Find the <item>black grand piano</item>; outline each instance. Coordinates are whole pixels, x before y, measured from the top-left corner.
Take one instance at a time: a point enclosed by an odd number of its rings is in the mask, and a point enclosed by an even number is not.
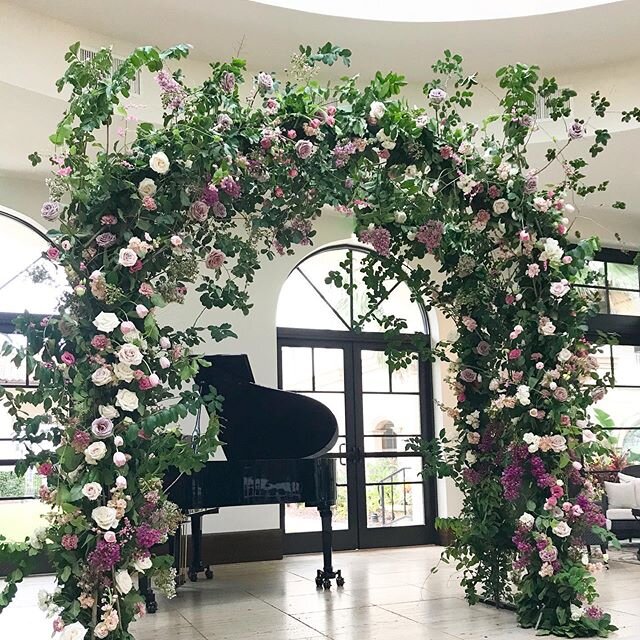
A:
[[[339,587],[345,583],[340,570],[334,571],[332,564],[332,507],[336,501],[336,478],[335,459],[320,457],[333,447],[338,437],[337,421],[332,412],[322,403],[304,396],[256,385],[247,355],[217,355],[205,357],[210,366],[200,370],[195,380],[204,395],[212,386],[223,399],[220,437],[227,461],[209,461],[201,471],[190,475],[167,476],[166,483],[169,498],[181,507],[191,520],[192,555],[188,573],[193,582],[202,571],[210,579],[213,575],[209,566],[203,565],[201,555],[202,517],[226,506],[295,503],[301,502],[318,508],[322,529],[323,568],[318,570],[315,579],[317,587],[329,589],[333,578]],[[145,594],[148,612],[154,612],[157,607],[153,592],[143,580],[140,589]],[[174,538],[172,548],[181,549],[180,541]]]

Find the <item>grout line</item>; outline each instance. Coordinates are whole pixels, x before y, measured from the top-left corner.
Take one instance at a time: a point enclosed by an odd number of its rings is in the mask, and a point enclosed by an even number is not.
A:
[[[178,615],[186,622],[188,626],[192,628],[199,635],[200,635],[203,640],[207,640],[206,636],[189,620],[186,618],[180,610],[177,610]]]

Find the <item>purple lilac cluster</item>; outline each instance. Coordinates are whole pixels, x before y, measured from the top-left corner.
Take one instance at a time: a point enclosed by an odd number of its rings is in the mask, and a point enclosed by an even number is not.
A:
[[[162,101],[165,108],[173,111],[180,109],[184,104],[186,97],[186,92],[180,83],[176,81],[170,73],[164,70],[160,70],[156,76],[156,80],[162,92]]]
[[[91,568],[98,571],[110,571],[120,561],[121,555],[121,550],[120,545],[116,542],[108,542],[103,539],[99,539],[96,546],[95,550],[88,554],[87,561]]]
[[[372,245],[375,251],[387,258],[390,254],[391,236],[389,231],[382,227],[376,227],[374,228],[360,231],[358,235],[361,241]]]
[[[542,459],[538,456],[531,456],[530,461],[531,471],[538,487],[542,488],[556,486],[556,478],[547,472]]]
[[[220,188],[228,195],[232,198],[236,198],[240,197],[241,193],[241,188],[239,183],[231,176],[225,176],[220,183]]]
[[[595,504],[584,494],[579,494],[576,499],[575,503],[582,508],[584,521],[589,525],[594,526],[599,526],[604,527],[606,523],[606,519],[599,507]]]
[[[514,563],[514,569],[519,570],[526,568],[529,564],[531,556],[534,550],[534,547],[528,539],[529,535],[529,530],[522,526],[519,526],[512,538],[512,540],[518,552],[518,557]]]
[[[416,234],[416,240],[426,246],[428,252],[432,253],[440,246],[444,228],[442,221],[431,220],[419,228]]]
[[[463,471],[463,477],[466,482],[471,485],[476,485],[482,481],[484,474],[477,470],[472,468],[465,468]]]
[[[349,157],[357,152],[356,146],[351,140],[342,145],[336,145],[333,150],[333,154],[335,159],[335,163],[336,167],[340,168],[345,166],[349,162]]]
[[[312,230],[312,222],[299,217],[295,217],[291,222],[291,228],[297,231],[302,235],[302,239],[300,240],[299,244],[305,246],[310,244],[309,236]]]
[[[219,202],[219,193],[217,188],[213,184],[209,183],[203,191],[200,199],[206,203],[210,207],[214,205]]]
[[[163,537],[163,532],[150,526],[149,524],[143,523],[136,529],[136,541],[139,547],[143,549],[149,549],[159,543]]]
[[[516,500],[519,496],[522,482],[523,471],[522,466],[517,461],[507,466],[503,471],[501,479],[505,499],[512,501]]]

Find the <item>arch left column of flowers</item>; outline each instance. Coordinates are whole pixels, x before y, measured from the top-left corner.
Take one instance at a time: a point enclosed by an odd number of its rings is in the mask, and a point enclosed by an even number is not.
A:
[[[25,544],[1,544],[0,552],[18,563],[0,602],[5,607],[33,557],[44,547],[56,569],[58,588],[42,600],[64,640],[91,637],[129,639],[129,626],[143,611],[134,578],[146,571],[170,595],[174,586],[168,558],[153,557],[151,549],[176,528],[180,515],[162,492],[162,476],[170,466],[186,472],[200,467],[217,444],[216,396],[199,397],[189,385],[201,364],[195,351],[203,339],[198,325],[180,332],[157,324],[161,307],[182,302],[193,283],[204,307],[251,311],[247,290],[260,261],[314,239],[313,221],[326,203],[353,217],[362,240],[373,245],[379,255],[366,266],[372,304],[383,296],[386,275],[405,281],[419,300],[433,299],[460,323],[461,335],[453,346],[460,363],[456,377],[459,405],[455,412],[459,433],[450,462],[437,468],[454,474],[465,494],[465,512],[453,524],[457,539],[450,552],[464,563],[467,594],[507,595],[515,549],[530,562],[518,576],[520,622],[558,633],[607,634],[611,618],[586,613],[596,594],[586,568],[574,560],[578,545],[564,541],[568,514],[545,512],[549,477],[560,483],[580,473],[566,465],[582,453],[575,426],[590,402],[578,379],[591,346],[580,346],[591,304],[567,293],[596,246],[588,241],[570,250],[565,234],[563,190],[583,188],[575,173],[552,193],[538,193],[536,174],[529,171],[524,153],[538,81],[534,68],[519,66],[501,69],[506,94],[500,118],[508,135],[504,146],[486,136],[484,156],[470,142],[478,128],[462,123],[458,110],[469,105],[473,78],[463,76],[458,55],[434,64],[436,79],[424,86],[431,109],[410,109],[396,97],[404,83],[402,76],[379,74],[362,90],[352,78],[331,89],[307,81],[318,65],[350,60],[348,51],[327,44],[316,53],[302,47],[291,68],[306,79],[281,85],[269,74],[257,74],[247,103],[239,95],[245,62],[214,63],[210,79],[193,90],[163,68],[166,61],[187,55],[183,45],[163,52],[150,47],[138,49],[114,73],[107,49],[88,62],[79,62],[77,44],[67,53],[68,70],[57,86],[71,88],[69,107],[51,141],[63,150],[52,156],[51,200],[41,208],[45,219],[59,221],[47,256],[65,269],[73,290],[61,303],[59,315],[39,324],[22,317],[17,328],[29,337],[29,353],[18,354],[39,382],[39,389],[7,398],[19,438],[29,452],[19,471],[34,465],[49,479],[41,497],[53,506],[49,525]],[[523,332],[546,337],[560,312],[566,332],[542,349],[552,363],[567,344],[572,347],[567,386],[577,391],[561,435],[553,406],[535,423],[529,408],[533,388],[549,405],[548,383],[535,379],[538,336],[525,346]],[[142,66],[156,72],[166,110],[162,128],[140,123],[133,143],[101,147],[95,133],[103,127],[115,128],[131,81]],[[212,417],[210,427],[192,446],[184,441],[177,422],[205,402]],[[385,319],[393,362],[402,364],[401,319]],[[534,464],[519,445],[529,428],[539,446],[544,435],[545,458]],[[432,252],[441,262],[447,278],[436,287],[429,271],[414,262]],[[500,476],[517,464],[522,494],[504,496]],[[555,560],[532,559],[533,540],[555,549]],[[536,285],[504,291],[535,276],[520,273],[526,263],[538,266]],[[216,341],[233,335],[230,325],[206,327]],[[563,117],[570,95],[563,92],[552,106]],[[544,589],[555,605],[540,611],[538,595]],[[592,526],[576,512],[570,515],[577,531]],[[552,96],[558,86],[545,79],[538,90]],[[27,405],[42,405],[42,415],[26,417]],[[519,518],[530,503],[535,514]],[[582,512],[598,512],[588,500]],[[577,138],[581,124],[575,123],[570,134]],[[340,286],[340,273],[329,277]],[[200,278],[201,263],[210,270]]]

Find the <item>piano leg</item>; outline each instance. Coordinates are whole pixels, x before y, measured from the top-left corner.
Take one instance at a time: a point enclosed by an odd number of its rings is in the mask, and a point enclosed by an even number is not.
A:
[[[141,574],[139,578],[139,588],[140,594],[144,597],[147,613],[152,614],[156,613],[158,608],[157,601],[148,576]]]
[[[204,566],[202,562],[202,515],[198,514],[193,514],[191,518],[192,557],[191,564],[189,568],[189,579],[193,582],[197,582],[199,573],[204,572],[207,579],[209,580],[213,578],[213,573],[210,566]]]
[[[336,584],[341,588],[344,584],[344,578],[342,577],[341,570],[334,571],[332,564],[332,511],[330,505],[319,505],[318,510],[321,518],[322,532],[323,564],[324,566],[322,570],[318,570],[315,581],[318,588],[331,589],[331,579],[336,577]]]

